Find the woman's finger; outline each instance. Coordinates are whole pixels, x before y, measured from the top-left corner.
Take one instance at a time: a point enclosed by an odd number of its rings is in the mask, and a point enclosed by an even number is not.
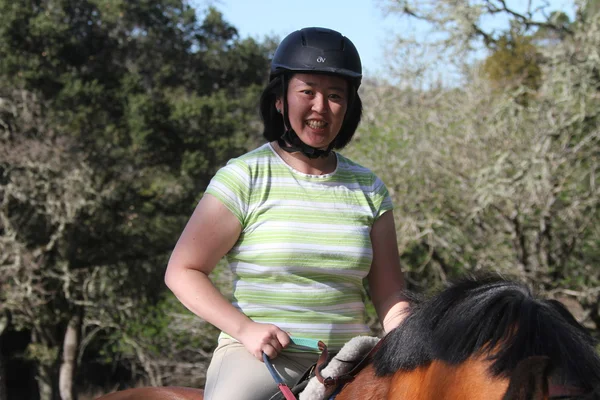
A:
[[[290,344],[291,340],[288,334],[289,333],[287,333],[283,331],[279,331],[276,335],[277,335],[277,342],[281,344],[282,348],[285,348]]]
[[[278,338],[274,338],[270,341],[269,345],[270,344],[276,352],[277,354],[283,350],[283,347]]]
[[[263,346],[262,350],[270,359],[274,359],[277,357],[278,353],[278,352],[273,345],[268,344],[264,346]],[[261,358],[262,360],[262,356],[261,354]]]

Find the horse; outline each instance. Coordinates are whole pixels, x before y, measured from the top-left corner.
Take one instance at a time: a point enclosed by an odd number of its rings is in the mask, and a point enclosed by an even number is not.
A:
[[[600,357],[595,348],[596,343],[589,333],[559,301],[536,298],[526,285],[497,275],[487,275],[476,277],[464,277],[435,295],[428,297],[407,293],[411,303],[411,312],[400,325],[385,336],[360,364],[365,366],[352,373],[337,390],[336,400],[362,399],[367,400],[432,400],[436,399],[459,400],[531,400],[576,398],[589,400],[600,399]],[[148,387],[131,389],[102,396],[96,400],[203,400],[201,389],[174,387],[155,388]]]

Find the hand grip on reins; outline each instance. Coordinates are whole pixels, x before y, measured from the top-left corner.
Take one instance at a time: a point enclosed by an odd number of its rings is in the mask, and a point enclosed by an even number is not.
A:
[[[267,354],[263,352],[263,361],[271,375],[286,399],[287,400],[296,400],[296,398],[290,389],[277,372],[274,367],[269,358]],[[326,347],[323,342],[311,339],[307,339],[301,338],[290,337],[292,345],[299,347],[306,348],[313,350],[318,350],[322,351]]]

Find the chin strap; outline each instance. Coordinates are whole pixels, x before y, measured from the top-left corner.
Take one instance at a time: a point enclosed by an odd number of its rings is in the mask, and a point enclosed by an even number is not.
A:
[[[292,129],[287,129],[281,137],[277,141],[281,149],[289,153],[300,152],[307,157],[311,159],[315,159],[321,157],[328,157],[334,146],[334,140],[325,151],[308,145],[303,142]]]

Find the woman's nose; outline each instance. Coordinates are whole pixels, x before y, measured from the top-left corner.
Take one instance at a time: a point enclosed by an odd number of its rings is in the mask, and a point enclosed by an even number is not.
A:
[[[321,114],[327,111],[328,106],[327,102],[326,97],[320,94],[318,94],[314,97],[313,102],[313,104],[312,109],[317,112]]]

